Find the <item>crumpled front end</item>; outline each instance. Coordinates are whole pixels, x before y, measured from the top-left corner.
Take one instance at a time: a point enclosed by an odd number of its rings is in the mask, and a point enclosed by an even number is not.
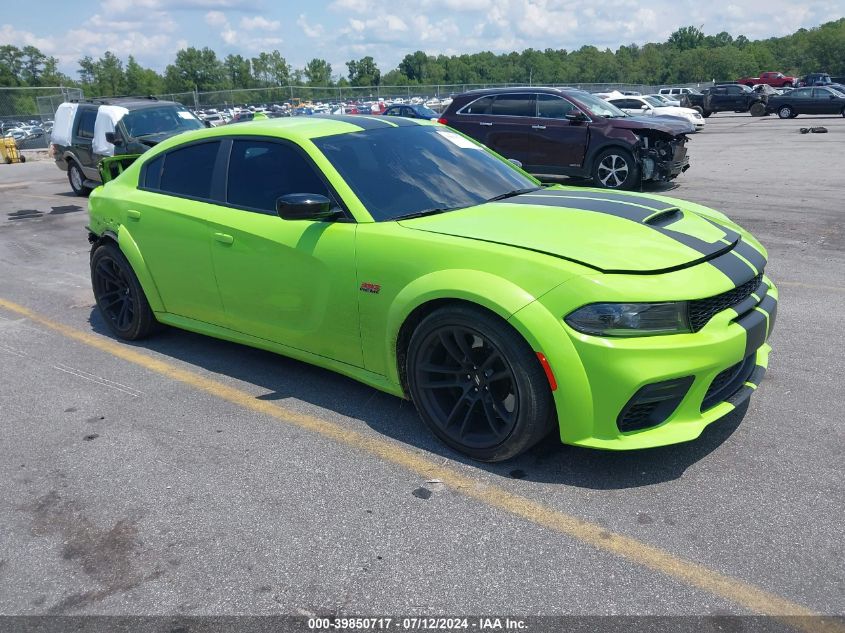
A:
[[[690,168],[690,164],[686,146],[687,138],[685,134],[674,136],[644,130],[638,134],[640,140],[636,148],[637,158],[641,166],[642,181],[670,181]]]

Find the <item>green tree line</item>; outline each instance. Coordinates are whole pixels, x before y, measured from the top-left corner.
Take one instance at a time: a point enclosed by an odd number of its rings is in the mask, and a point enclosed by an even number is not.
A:
[[[819,71],[845,76],[845,18],[810,29],[801,29],[788,36],[752,41],[742,35],[734,37],[725,31],[711,36],[690,25],[676,30],[665,42],[621,46],[615,51],[588,45],[572,51],[561,49],[532,50],[499,54],[488,52],[458,55],[430,55],[420,51],[407,54],[397,66],[383,74],[370,56],[346,62],[346,72],[335,76],[328,60],[316,58],[295,70],[278,50],[263,52],[252,58],[233,53],[221,58],[211,49],[190,47],[179,51],[163,73],[142,66],[130,55],[125,62],[109,51],[96,59],[88,55],[79,60],[76,78],[59,73],[56,58],[45,55],[35,47],[0,46],[0,86],[79,86],[88,97],[124,94],[153,94],[257,88],[273,86],[298,85],[311,87],[488,83],[630,83],[651,85],[734,79],[772,69],[798,75]]]

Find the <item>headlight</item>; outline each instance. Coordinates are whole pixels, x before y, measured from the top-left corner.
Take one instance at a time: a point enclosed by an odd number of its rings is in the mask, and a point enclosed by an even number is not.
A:
[[[668,302],[666,303],[595,303],[584,306],[574,311],[565,317],[565,322],[578,331],[590,335],[627,337],[672,334],[690,332],[686,302]]]

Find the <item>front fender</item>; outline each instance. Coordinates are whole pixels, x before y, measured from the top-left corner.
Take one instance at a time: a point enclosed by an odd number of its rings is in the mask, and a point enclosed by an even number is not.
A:
[[[389,380],[399,385],[400,380],[397,359],[397,343],[400,330],[403,324],[412,312],[421,306],[432,301],[447,299],[465,301],[479,305],[497,314],[505,321],[536,298],[520,287],[507,280],[492,274],[475,270],[455,269],[438,271],[415,279],[405,286],[396,296],[388,311],[386,323],[389,344],[387,345],[385,363]]]

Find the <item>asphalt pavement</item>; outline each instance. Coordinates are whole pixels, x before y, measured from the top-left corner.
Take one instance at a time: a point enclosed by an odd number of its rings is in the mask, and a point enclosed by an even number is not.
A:
[[[132,346],[110,338],[94,305],[88,273],[87,201],[71,194],[65,175],[49,159],[0,167],[0,614],[386,614],[461,615],[845,613],[844,481],[845,329],[845,181],[840,160],[845,149],[845,120],[841,117],[757,118],[715,114],[688,145],[692,168],[670,185],[650,189],[718,208],[752,231],[770,251],[767,272],[781,292],[769,371],[746,411],[715,423],[694,443],[631,453],[608,453],[544,443],[520,458],[496,466],[475,463],[442,446],[426,431],[410,404],[329,372],[276,355],[172,329]],[[825,124],[828,134],[802,134],[797,128]]]

